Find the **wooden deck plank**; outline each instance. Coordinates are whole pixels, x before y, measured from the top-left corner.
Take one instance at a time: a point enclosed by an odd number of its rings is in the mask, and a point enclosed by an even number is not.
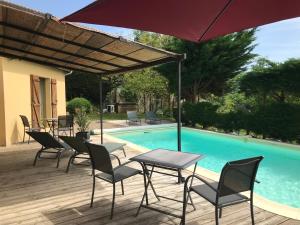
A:
[[[32,143],[17,146],[20,148],[7,149],[0,154],[0,224],[4,225],[58,224],[63,225],[75,224],[100,225],[104,224],[111,225],[125,225],[129,224],[148,225],[164,224],[169,225],[179,224],[179,220],[166,215],[145,209],[141,209],[139,216],[135,215],[144,191],[143,178],[136,176],[125,181],[125,195],[121,196],[121,189],[117,184],[117,191],[114,220],[109,220],[112,192],[112,185],[97,180],[95,196],[94,207],[89,208],[92,184],[89,167],[73,166],[68,174],[65,173],[65,168],[68,158],[68,153],[62,160],[60,168],[55,168],[55,160],[40,160],[35,168],[32,164],[33,158],[38,148],[38,144]],[[190,205],[187,210],[187,224],[192,225],[200,224],[207,225],[215,224],[214,217],[214,207],[197,195],[192,196],[198,210],[194,211]],[[230,225],[238,224],[242,225],[251,224],[249,204],[245,203],[238,205],[224,208],[220,224],[225,225]],[[182,201],[183,185],[176,184],[176,178],[165,177],[159,174],[154,175],[153,182],[159,194],[168,195]],[[292,220],[255,207],[255,220],[257,225],[300,225],[300,221]],[[182,205],[168,200],[156,201],[150,190],[150,202],[156,207],[163,208],[175,213],[181,214]],[[120,151],[118,154],[123,162],[127,160]],[[128,158],[138,152],[128,150]]]

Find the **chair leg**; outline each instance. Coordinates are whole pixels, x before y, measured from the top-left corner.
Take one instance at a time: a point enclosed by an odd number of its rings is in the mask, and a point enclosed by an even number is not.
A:
[[[73,162],[74,159],[76,155],[76,153],[72,155],[69,160],[68,163],[66,170],[66,174],[67,173],[69,172],[69,168],[72,161]]]
[[[44,149],[45,148],[41,148],[37,153],[34,160],[33,166],[35,166],[38,158],[39,158],[41,153]]]
[[[124,195],[124,189],[123,180],[121,180],[121,185],[122,191],[122,195]]]
[[[190,197],[187,197],[191,195],[190,194],[187,187],[186,188],[186,184],[184,188],[183,201],[183,207],[182,216],[181,220],[180,225],[185,225],[186,210],[188,199]]]
[[[28,135],[28,145],[30,141],[30,135]]]
[[[25,140],[25,130],[24,128],[23,139],[23,144]]]
[[[113,197],[112,201],[111,214],[110,219],[114,218],[113,217],[114,210],[115,198],[115,183],[113,183]]]
[[[220,208],[219,211],[219,218],[223,217],[222,216],[222,208]]]
[[[219,207],[215,206],[215,219],[216,225],[219,225],[219,221],[218,212],[218,208]]]
[[[253,198],[252,197],[250,201],[250,205],[251,215],[252,225],[255,225],[254,216],[253,202]]]
[[[123,146],[122,150],[125,157],[127,157],[126,154],[124,147]]]
[[[93,178],[93,182],[92,193],[90,207],[93,207],[93,203],[95,188],[95,178],[94,174],[92,174]]]
[[[57,163],[56,168],[60,167],[59,166],[60,160],[62,154],[61,150],[59,153],[58,151],[57,159]]]

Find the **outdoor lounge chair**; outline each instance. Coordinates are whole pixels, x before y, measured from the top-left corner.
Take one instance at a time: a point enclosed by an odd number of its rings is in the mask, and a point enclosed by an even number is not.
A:
[[[72,148],[74,152],[73,153],[70,158],[66,169],[66,173],[68,173],[71,164],[74,164],[74,161],[76,158],[83,159],[90,161],[90,157],[89,152],[84,140],[82,138],[67,136],[59,136],[59,138]],[[104,144],[104,145],[109,152],[111,156],[117,159],[120,166],[121,163],[119,157],[111,153],[117,150],[122,150],[126,158],[124,147],[125,144],[119,143],[106,143],[108,144]],[[82,165],[91,165],[89,164],[79,163]]]
[[[135,123],[140,123],[141,125],[141,119],[138,118],[137,113],[136,111],[127,111],[127,118],[126,123],[127,121],[129,125],[130,122]]]
[[[194,175],[189,176],[185,183],[184,194],[183,218],[180,224],[185,225],[185,215],[187,203],[187,197],[190,192],[194,192],[202,197],[208,201],[215,206],[215,217],[216,225],[220,224],[218,220],[222,215],[222,208],[228,206],[241,203],[250,201],[250,206],[252,225],[254,225],[253,198],[253,194],[254,182],[260,183],[254,179],[257,173],[258,167],[263,158],[262,155],[258,157],[250,158],[226,163],[222,170],[219,182],[214,182],[210,183],[198,176]],[[193,180],[195,178],[199,180],[204,183],[200,185],[194,185],[188,190],[189,183],[190,179]],[[240,193],[247,191],[250,192],[249,197]]]
[[[35,166],[38,159],[42,158],[47,159],[57,159],[57,163],[56,167],[58,168],[62,152],[69,149],[69,146],[66,145],[55,138],[50,134],[47,132],[34,132],[36,131],[28,132],[29,131],[25,132],[29,135],[36,141],[42,145],[41,149],[38,151],[35,157],[34,161],[33,166]],[[56,156],[52,157],[42,156],[42,154],[53,154]]]
[[[25,115],[19,115],[22,121],[24,129],[23,136],[23,142],[25,142],[25,137],[26,131],[39,131],[43,128],[40,127],[36,128],[32,128],[30,123],[28,119]],[[28,145],[30,140],[30,135],[28,138]]]
[[[110,218],[112,219],[113,217],[115,198],[115,185],[117,182],[121,182],[122,194],[124,196],[124,191],[123,180],[141,173],[141,171],[127,166],[126,165],[131,162],[131,161],[118,166],[113,168],[109,153],[106,148],[102,145],[93,144],[89,143],[86,143],[90,153],[92,164],[92,168],[93,184],[91,200],[90,207],[94,206],[93,205],[94,194],[95,190],[96,178],[103,180],[112,184],[113,186],[113,192],[111,212]]]
[[[152,123],[160,122],[161,124],[162,120],[161,119],[157,117],[155,113],[151,111],[147,112],[145,114],[145,119],[146,123],[147,121],[151,124]]]

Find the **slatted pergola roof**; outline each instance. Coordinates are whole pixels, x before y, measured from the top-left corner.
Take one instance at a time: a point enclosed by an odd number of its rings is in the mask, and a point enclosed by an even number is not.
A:
[[[4,1],[0,1],[0,55],[7,57],[27,60],[33,62],[56,67],[60,69],[93,73],[107,75],[121,73],[134,70],[165,63],[180,60],[182,55],[147,46],[133,41],[129,41],[120,37],[116,37],[90,28],[83,27],[73,23],[63,23],[53,16],[26,8]]]

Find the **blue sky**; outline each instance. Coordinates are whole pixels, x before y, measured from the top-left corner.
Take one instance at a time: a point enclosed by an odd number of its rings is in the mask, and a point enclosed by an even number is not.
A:
[[[259,27],[259,31],[257,33],[257,46],[255,50],[255,53],[268,58],[274,61],[280,62],[293,57],[300,58],[300,18],[293,19],[279,22],[272,24]],[[44,12],[48,12],[55,16],[59,17],[63,17],[85,6],[94,1],[92,0],[21,0],[11,0],[11,2]],[[127,29],[110,27],[104,26],[96,26],[101,30],[110,33],[123,36],[123,37],[128,38],[132,37],[132,31]]]

